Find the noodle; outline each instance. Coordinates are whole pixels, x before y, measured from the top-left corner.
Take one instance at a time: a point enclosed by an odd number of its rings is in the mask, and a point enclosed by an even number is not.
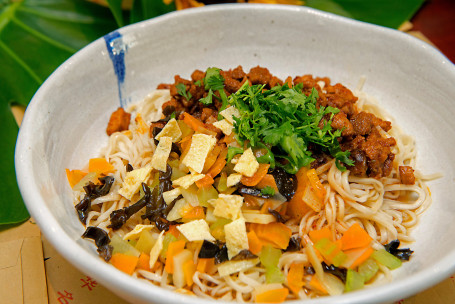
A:
[[[333,239],[339,238],[352,224],[357,223],[372,237],[374,248],[383,248],[382,244],[386,244],[396,239],[405,242],[413,242],[411,231],[417,226],[419,217],[431,204],[430,193],[424,181],[438,178],[439,175],[423,175],[416,170],[416,181],[414,185],[401,185],[398,166],[415,166],[416,149],[414,140],[395,125],[388,133],[377,127],[382,136],[395,138],[397,144],[392,148],[395,158],[391,174],[380,179],[354,176],[349,170],[342,172],[338,169],[334,159],[316,168],[316,172],[325,190],[324,207],[318,212],[310,210],[299,220],[289,219],[286,224],[291,230],[293,237],[299,237],[307,243],[310,231],[329,227]],[[101,155],[114,167],[114,182],[108,194],[93,200],[92,208],[87,217],[87,226],[94,226],[110,232],[109,219],[113,211],[132,205],[131,201],[122,196],[118,192],[127,174],[125,165],[129,164],[136,168],[143,168],[150,164],[153,154],[157,148],[147,133],[140,133],[141,122],[136,119],[131,121],[129,130],[112,134]],[[267,281],[264,267],[255,267],[222,277],[213,266],[205,273],[196,270],[192,278],[193,286],[187,290],[197,296],[231,301],[246,302],[253,301],[256,289]],[[157,90],[148,95],[146,99],[129,107],[128,111],[140,117],[148,124],[161,118],[160,106],[170,98],[169,90]],[[312,265],[317,275],[321,275],[323,271],[320,264],[315,265],[314,256],[308,256],[309,251],[304,248],[298,252],[286,252],[282,254],[277,265],[286,279],[293,263],[302,263],[307,266]],[[175,290],[163,265],[149,271],[139,269],[135,271],[134,276],[166,288]],[[362,82],[355,93],[359,98],[357,105],[358,109],[369,112],[381,118],[391,119],[376,103],[373,99],[361,91]],[[139,224],[147,224],[148,220],[141,219],[146,210],[141,210],[132,216],[116,233],[122,237],[135,228]],[[301,299],[317,297],[321,293],[309,288],[310,274],[305,274],[305,287],[297,294],[288,294],[287,299]],[[377,276],[371,284],[375,284],[381,277],[390,281],[393,275],[386,266],[379,265],[381,276]],[[81,190],[74,195],[77,202],[83,199],[85,193]],[[192,259],[196,264],[200,248],[195,251]]]

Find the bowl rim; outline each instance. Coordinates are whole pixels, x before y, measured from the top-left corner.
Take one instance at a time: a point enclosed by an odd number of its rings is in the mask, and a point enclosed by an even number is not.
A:
[[[40,104],[45,102],[45,97],[51,90],[56,78],[69,66],[73,66],[88,53],[104,47],[104,41],[101,37],[83,48],[68,59],[48,77],[35,94],[28,107],[17,139],[15,154],[15,163],[18,185],[28,210],[38,224],[45,237],[60,254],[73,265],[84,273],[88,274],[105,286],[116,293],[121,292],[144,301],[151,298],[160,303],[180,302],[189,303],[209,303],[213,301],[197,297],[189,297],[131,277],[122,273],[81,247],[65,232],[43,200],[39,195],[40,191],[35,181],[28,172],[32,161],[33,148],[30,144],[34,141],[30,131],[35,127],[32,123],[40,108]],[[280,5],[243,4],[218,4],[180,11],[176,11],[148,20],[126,26],[117,30],[123,35],[133,33],[136,29],[151,26],[184,16],[205,14],[221,11],[232,11],[245,10],[264,11],[279,10],[283,12],[292,12],[304,15],[311,15],[340,24],[358,28],[365,27],[376,34],[404,41],[414,47],[418,48],[436,64],[455,79],[455,67],[440,51],[428,44],[416,38],[396,30],[346,18],[307,7]],[[434,285],[453,274],[455,270],[455,249],[431,268],[419,271],[419,275],[407,278],[394,282],[374,287],[374,297],[370,288],[338,296],[324,297],[313,299],[308,303],[376,303],[395,300],[410,296]],[[293,300],[299,302],[305,300]]]

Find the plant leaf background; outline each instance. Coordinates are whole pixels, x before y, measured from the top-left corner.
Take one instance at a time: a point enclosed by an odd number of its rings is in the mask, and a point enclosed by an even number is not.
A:
[[[167,4],[160,0],[134,0],[129,11],[122,10],[122,0],[106,0],[109,8],[81,0],[0,0],[0,118],[2,122],[0,148],[3,153],[0,159],[0,173],[3,178],[0,188],[0,224],[11,224],[21,222],[29,217],[17,186],[14,165],[14,150],[18,129],[10,109],[14,103],[26,107],[33,95],[46,78],[64,61],[88,43],[106,34],[120,26],[141,21],[176,10],[175,1]],[[371,0],[367,1],[347,0],[305,0],[307,6],[348,17],[389,27],[397,28],[412,16],[422,4],[424,0]],[[214,1],[199,1],[213,3]],[[174,0],[180,2],[185,0]]]

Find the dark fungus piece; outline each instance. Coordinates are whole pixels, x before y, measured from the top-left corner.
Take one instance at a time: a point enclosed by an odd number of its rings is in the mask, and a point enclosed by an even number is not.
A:
[[[142,190],[144,191],[144,195],[141,199],[131,206],[125,207],[121,209],[115,210],[110,214],[110,220],[111,224],[108,227],[116,230],[120,228],[129,218],[140,210],[147,205],[151,199],[151,192],[149,187],[144,183],[142,183]]]
[[[287,248],[286,247],[285,252],[292,252],[299,251],[301,248],[301,237],[297,236],[299,237],[291,237]]]
[[[145,214],[141,216],[144,219],[148,219],[153,222],[155,222],[156,226],[160,231],[164,230],[167,231],[172,223],[166,220],[166,217],[175,202],[173,202],[168,206],[164,200],[163,193],[173,189],[172,184],[171,178],[172,174],[172,169],[168,164],[166,172],[160,172],[159,177],[159,185],[153,189],[150,200],[147,204]]]
[[[386,250],[387,251],[401,260],[408,261],[410,258],[413,252],[413,251],[408,248],[398,249],[399,245],[400,245],[400,241],[398,239],[392,241],[388,244],[384,246]]]
[[[206,240],[204,240],[200,251],[198,255],[199,258],[214,258],[216,255],[219,250],[220,252],[220,248],[218,245]]]
[[[130,172],[134,170],[133,166],[129,163],[126,165],[126,172]]]
[[[277,221],[281,223],[285,223],[288,219],[287,217],[283,216],[277,211],[270,208],[268,208],[268,212],[275,217]]]
[[[272,197],[269,195],[264,195],[260,190],[253,187],[250,187],[239,184],[237,191],[238,193],[242,194],[246,194],[258,197],[267,198],[265,199]]]
[[[241,250],[238,254],[231,258],[233,259],[230,259],[234,261],[239,260],[244,260],[257,258],[258,256],[253,254],[252,252],[247,249],[243,249],[245,250]]]
[[[294,195],[297,188],[297,180],[295,176],[295,175],[287,173],[284,169],[279,167],[275,167],[274,169],[269,169],[269,174],[272,174],[274,178],[277,185],[277,187],[279,191],[288,201],[291,200]]]
[[[228,260],[228,256],[227,247],[225,243],[221,248],[215,255],[215,264],[218,264],[223,263],[223,262]]]
[[[114,181],[114,177],[110,176],[106,176],[98,179],[101,183],[100,185],[96,185],[92,182],[88,182],[83,188],[86,193],[84,197],[75,207],[78,214],[79,220],[85,225],[87,220],[88,214],[91,209],[91,201],[97,198],[108,194]]]
[[[109,245],[110,241],[110,239],[106,231],[97,227],[92,226],[88,226],[86,230],[82,236],[82,238],[89,238],[94,240],[97,247],[97,250],[99,254],[105,261],[109,261],[112,255],[112,253],[113,247]]]
[[[346,281],[347,269],[339,268],[333,265],[328,265],[324,262],[322,262],[322,265],[324,272],[327,272],[332,274],[336,276],[342,280],[344,284]]]

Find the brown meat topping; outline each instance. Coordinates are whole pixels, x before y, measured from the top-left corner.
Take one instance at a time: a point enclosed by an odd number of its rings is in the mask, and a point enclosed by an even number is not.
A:
[[[408,166],[399,166],[399,172],[400,180],[402,184],[411,185],[415,184],[415,180],[414,171],[412,167]]]
[[[370,113],[358,111],[356,105],[357,97],[347,88],[339,83],[332,85],[328,77],[321,78],[310,75],[296,76],[291,82],[290,77],[286,78],[286,82],[294,85],[303,84],[302,92],[308,96],[314,88],[318,93],[317,106],[329,106],[337,108],[341,111],[333,116],[331,126],[337,130],[342,130],[342,135],[339,140],[342,150],[349,150],[351,154],[350,158],[354,161],[354,165],[349,168],[355,176],[367,176],[377,178],[387,176],[391,173],[394,157],[391,149],[396,143],[394,138],[384,138],[378,130],[378,127],[387,132],[391,129],[391,123],[383,120]],[[199,99],[207,96],[203,82],[206,73],[196,69],[191,75],[191,80],[186,80],[177,75],[173,84],[167,85],[163,84],[158,87],[170,87],[171,99],[163,105],[163,109],[167,106],[172,106],[178,111],[185,111],[205,122],[208,127],[219,134],[219,130],[211,125],[216,120],[221,104],[220,98],[213,98],[214,103],[207,106],[200,103]],[[271,74],[267,68],[258,66],[251,68],[247,74],[240,65],[236,68],[219,72],[224,79],[225,91],[227,96],[237,91],[246,80],[251,84],[263,84],[268,89],[278,85],[283,85],[283,81]],[[184,84],[186,89],[192,96],[189,100],[178,94],[176,86],[179,82]],[[316,167],[326,162],[323,152],[314,150],[314,156],[317,160],[311,166]],[[326,116],[320,124],[321,129],[330,116]],[[219,96],[219,92],[214,92],[214,96]],[[201,85],[195,85],[197,81]]]
[[[107,135],[109,136],[114,133],[126,130],[128,130],[129,124],[130,124],[131,114],[124,111],[123,108],[119,107],[118,109],[111,114],[106,131]]]

